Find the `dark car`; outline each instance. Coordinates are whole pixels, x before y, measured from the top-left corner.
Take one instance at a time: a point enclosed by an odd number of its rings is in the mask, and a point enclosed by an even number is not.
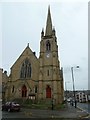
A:
[[[5,110],[9,112],[12,111],[20,111],[20,105],[18,103],[14,102],[6,102],[6,103],[2,105],[2,110]]]

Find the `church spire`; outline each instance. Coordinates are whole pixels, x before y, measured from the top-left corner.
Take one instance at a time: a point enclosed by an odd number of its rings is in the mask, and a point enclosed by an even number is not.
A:
[[[50,5],[48,8],[48,13],[47,18],[46,27],[45,36],[52,35],[52,23],[50,10]]]

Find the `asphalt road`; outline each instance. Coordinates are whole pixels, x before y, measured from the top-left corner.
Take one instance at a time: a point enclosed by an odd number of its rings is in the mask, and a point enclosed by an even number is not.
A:
[[[2,112],[3,120],[5,120],[5,118],[8,118],[6,120],[11,119],[9,118],[13,118],[13,120],[17,119],[18,117],[18,120],[20,120],[20,118],[23,118],[25,120],[25,118],[51,118],[49,119],[54,118],[65,118],[64,120],[68,120],[66,118],[69,118],[71,120],[72,120],[73,117],[75,120],[77,120],[77,118],[82,118],[80,117],[84,116],[82,117],[87,116],[86,112],[84,112],[80,110],[75,108],[74,106],[68,105],[68,107],[63,109],[57,110],[45,110],[35,109],[31,109],[21,108],[23,109],[19,112],[10,112],[4,111]]]
[[[28,117],[24,114],[24,110],[19,111],[21,112],[14,112],[16,111],[12,112],[4,111],[2,113],[2,117],[5,118],[26,118]]]
[[[58,117],[63,117],[67,118],[65,117],[72,118],[77,118],[77,116],[81,116],[85,114],[85,112],[84,111],[80,111],[77,109],[75,109],[75,107],[68,104],[69,105],[67,109],[61,110],[60,111],[52,110],[54,111],[50,110],[42,110],[28,109],[22,108],[20,112],[11,112],[3,111],[2,113],[1,108],[2,105],[0,101],[0,120],[3,116],[3,118],[13,118],[13,120],[17,118],[20,118],[17,120],[21,120],[19,119],[22,118],[25,120],[25,118],[43,118],[44,117],[49,118],[47,117],[52,118],[55,116]],[[90,113],[90,104],[84,103],[77,103],[78,106],[86,111]]]
[[[77,107],[78,106],[89,113],[90,113],[90,103],[77,103]]]

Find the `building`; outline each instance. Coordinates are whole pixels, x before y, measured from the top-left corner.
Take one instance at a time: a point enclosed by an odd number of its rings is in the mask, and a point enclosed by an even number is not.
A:
[[[0,100],[2,97],[2,69],[0,67]]]
[[[87,91],[88,97],[88,102],[90,102],[90,90]]]
[[[7,71],[3,71],[2,67],[1,69],[0,67],[0,99],[4,98],[3,99],[3,102],[5,100],[5,96],[8,84],[9,79],[7,75]]]
[[[88,102],[88,93],[87,95],[85,91],[80,91],[82,92],[77,92],[76,97],[77,102]]]
[[[56,32],[54,28],[52,28],[52,22],[50,10],[50,6],[48,9],[48,12],[46,26],[45,33],[43,29],[41,32],[40,51],[40,53],[39,58],[36,57],[35,52],[32,51],[29,46],[29,42],[25,49],[16,61],[11,68],[11,70],[10,74],[7,79],[8,81],[8,82],[5,93],[5,98],[7,102],[7,100],[20,99],[27,99],[34,100],[38,102],[42,101],[45,102],[53,100],[57,104],[62,103],[64,98],[63,93],[64,95],[63,84],[63,72],[60,65],[58,54],[58,48],[57,41]]]

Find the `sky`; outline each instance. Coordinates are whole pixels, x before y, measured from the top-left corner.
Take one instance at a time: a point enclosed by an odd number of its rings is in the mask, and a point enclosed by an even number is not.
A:
[[[80,2],[82,1],[76,2],[47,2],[42,2],[38,1],[40,2],[2,2],[0,5],[0,38],[3,38],[0,42],[0,57],[3,61],[0,61],[0,67],[4,69],[5,70],[7,70],[8,74],[10,73],[10,69],[11,67],[26,47],[28,43],[31,49],[36,52],[37,57],[39,57],[40,47],[41,33],[42,27],[45,30],[46,21],[47,17],[48,5],[50,5],[51,15],[52,19],[52,23],[56,30],[56,32],[58,47],[59,58],[60,62],[60,66],[63,67],[64,84],[64,88],[68,90],[72,90],[72,78],[71,67],[73,67],[75,89],[78,90],[84,90],[88,89],[88,2]],[[76,67],[78,64],[79,68],[77,69]],[[66,87],[65,85],[66,82]]]

